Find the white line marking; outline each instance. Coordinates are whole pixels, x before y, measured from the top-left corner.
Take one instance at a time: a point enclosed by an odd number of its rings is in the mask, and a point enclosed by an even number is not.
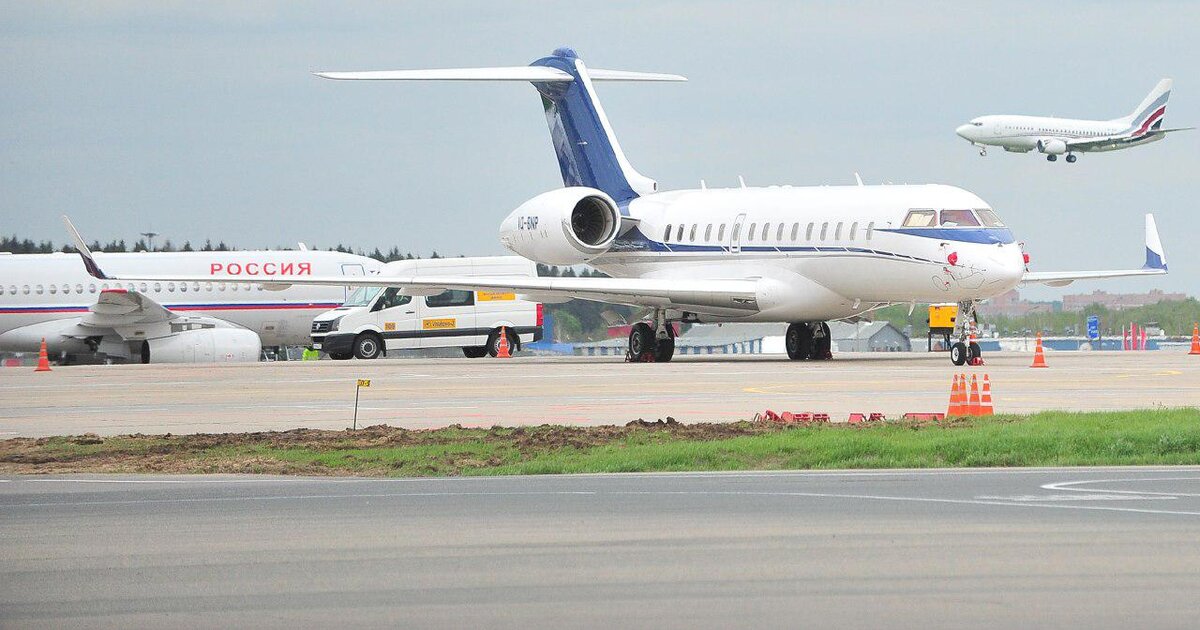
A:
[[[974,497],[978,500],[988,500],[1022,502],[1031,502],[1046,501],[1050,502],[1073,501],[1125,501],[1148,500],[1176,500],[1177,496],[1146,496],[1122,494],[1117,495],[1111,494],[1074,494],[1070,495],[1040,495],[996,496],[983,495]]]
[[[1073,486],[1085,484],[1110,483],[1150,482],[1165,481],[1200,481],[1200,477],[1167,477],[1165,478],[1137,478],[1115,479],[1089,480],[1061,482],[1046,484],[1039,486],[1044,489],[1087,493],[1100,492],[1115,494],[1142,495],[1177,496],[1197,497],[1200,493],[1160,492],[1149,491],[1078,488]]]

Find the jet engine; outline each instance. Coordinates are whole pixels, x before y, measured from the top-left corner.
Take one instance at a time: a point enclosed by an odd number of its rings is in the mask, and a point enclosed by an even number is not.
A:
[[[261,354],[261,340],[255,332],[243,328],[219,327],[187,330],[174,333],[168,336],[145,340],[141,350],[141,363],[212,363],[235,362],[257,362]]]
[[[1052,155],[1060,155],[1067,152],[1067,145],[1063,140],[1054,138],[1038,139],[1037,146],[1039,152]]]
[[[584,263],[608,251],[618,234],[621,224],[621,216],[616,204],[610,196],[600,190],[586,187],[569,187],[540,194],[524,203],[506,217],[500,227],[500,241],[512,251],[531,260],[552,265],[570,265]]]

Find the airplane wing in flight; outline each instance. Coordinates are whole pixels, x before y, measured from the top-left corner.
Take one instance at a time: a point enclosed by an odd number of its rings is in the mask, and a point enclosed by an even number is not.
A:
[[[1077,280],[1097,279],[1154,275],[1162,275],[1168,272],[1164,253],[1154,219],[1152,214],[1146,214],[1145,219],[1145,232],[1146,258],[1144,266],[1138,269],[1098,271],[1054,272],[1026,272],[1023,278],[1023,283],[1040,283],[1050,286],[1066,286]]]
[[[1142,136],[1132,136],[1127,134],[1069,140],[1065,140],[1068,148],[1072,150],[1086,151],[1104,147],[1115,146],[1135,140],[1139,140],[1147,136],[1162,135],[1168,133],[1195,129],[1195,127],[1183,127],[1185,128],[1153,129],[1149,130]]]

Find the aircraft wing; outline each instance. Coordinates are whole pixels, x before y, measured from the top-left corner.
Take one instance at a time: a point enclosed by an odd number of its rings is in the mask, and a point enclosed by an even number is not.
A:
[[[1118,144],[1129,141],[1134,138],[1127,134],[1123,135],[1113,135],[1101,137],[1070,140],[1065,141],[1068,147],[1073,150],[1078,150],[1085,151],[1091,149]],[[1183,128],[1155,129],[1148,130],[1145,135],[1148,136],[1159,134],[1160,135],[1172,132],[1190,130],[1195,129],[1195,127],[1185,127]],[[1138,135],[1138,140],[1142,137]]]
[[[1154,275],[1165,275],[1168,271],[1165,257],[1154,219],[1152,214],[1145,214],[1146,261],[1141,269],[1098,271],[1038,272],[1026,272],[1022,281],[1026,283],[1040,283],[1055,287],[1068,285],[1077,280],[1097,279]]]
[[[96,303],[89,307],[89,312],[81,318],[80,323],[86,326],[101,328],[114,328],[132,325],[161,323],[174,319],[179,316],[142,293],[120,289],[109,289],[101,291]]]

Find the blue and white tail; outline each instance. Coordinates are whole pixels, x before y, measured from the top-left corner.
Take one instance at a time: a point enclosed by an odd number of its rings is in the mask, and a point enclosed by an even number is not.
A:
[[[568,186],[585,186],[602,190],[619,203],[657,191],[657,183],[636,171],[625,157],[594,90],[593,81],[687,81],[680,75],[589,69],[571,48],[558,48],[552,55],[535,61],[528,66],[510,67],[366,72],[320,72],[315,74],[324,78],[352,80],[437,80],[530,81],[541,97],[564,184]]]
[[[1134,110],[1131,114],[1119,120],[1129,126],[1129,130],[1135,135],[1140,135],[1152,131],[1157,130],[1161,127],[1165,113],[1167,103],[1172,87],[1172,80],[1164,77]]]
[[[1149,213],[1145,215],[1145,230],[1146,260],[1143,268],[1149,270],[1158,270],[1167,271],[1167,267],[1166,258],[1153,215]]]

